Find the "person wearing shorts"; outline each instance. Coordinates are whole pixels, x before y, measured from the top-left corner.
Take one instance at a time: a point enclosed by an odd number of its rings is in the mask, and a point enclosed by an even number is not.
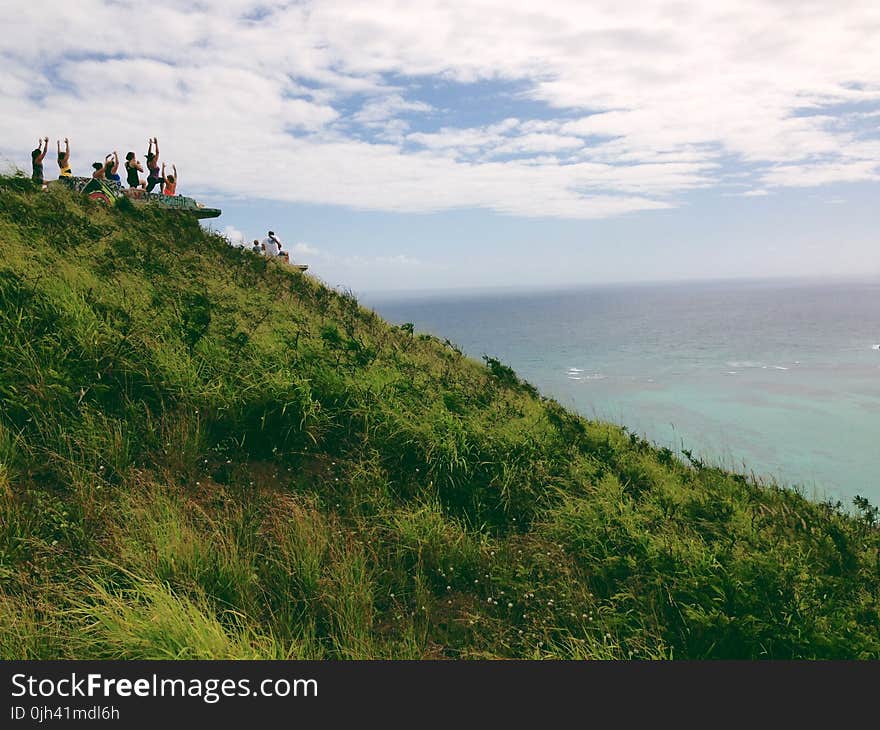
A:
[[[146,191],[151,193],[158,184],[160,193],[164,191],[164,177],[160,174],[158,141],[155,137],[149,140],[148,152],[146,156],[148,175],[146,185]]]

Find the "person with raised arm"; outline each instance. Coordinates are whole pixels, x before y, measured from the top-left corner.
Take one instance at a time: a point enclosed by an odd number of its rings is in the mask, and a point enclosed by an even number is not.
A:
[[[263,250],[265,255],[270,258],[274,258],[280,253],[281,247],[279,242],[273,231],[268,231],[268,235],[262,242]]]
[[[35,184],[44,185],[43,170],[43,161],[47,152],[48,144],[48,136],[38,140],[38,146],[31,152],[32,160],[32,180]]]
[[[105,165],[100,162],[94,162],[92,165],[93,169],[92,178],[98,180],[105,180]]]
[[[72,176],[72,172],[70,164],[70,148],[68,138],[64,138],[65,149],[62,153],[60,140],[56,140],[57,152],[57,162],[59,169],[59,180],[64,180],[69,181]]]
[[[173,174],[166,176],[165,168],[165,164],[163,161],[161,171],[161,177],[165,180],[163,192],[166,195],[172,196],[176,195],[176,188],[178,177],[176,168],[176,164],[172,164]]]
[[[146,191],[151,192],[158,184],[161,192],[164,190],[164,177],[160,174],[159,159],[159,150],[157,137],[149,139],[148,151],[146,158],[148,173]]]
[[[120,162],[118,152],[114,150],[113,154],[108,154],[105,158],[104,171],[106,179],[121,184],[121,178],[118,172]]]

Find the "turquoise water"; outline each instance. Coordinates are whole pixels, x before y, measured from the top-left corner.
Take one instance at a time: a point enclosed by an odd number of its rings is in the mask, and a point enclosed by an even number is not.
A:
[[[497,356],[545,393],[586,415],[624,424],[658,444],[689,449],[710,462],[801,488],[810,496],[848,501],[857,494],[880,500],[880,281],[832,281],[714,282],[679,284],[600,286],[565,291],[365,297],[363,302],[394,323],[413,322],[418,329],[452,340],[473,357]]]

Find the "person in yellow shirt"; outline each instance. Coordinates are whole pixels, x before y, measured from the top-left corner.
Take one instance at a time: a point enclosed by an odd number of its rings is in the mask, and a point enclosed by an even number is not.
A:
[[[62,153],[60,140],[56,140],[57,150],[57,162],[59,169],[59,179],[72,178],[72,173],[70,163],[70,150],[68,137],[64,139],[65,147],[64,153],[63,151]]]

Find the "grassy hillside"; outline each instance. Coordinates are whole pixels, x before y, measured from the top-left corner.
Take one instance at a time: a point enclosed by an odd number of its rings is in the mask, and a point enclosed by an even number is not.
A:
[[[36,192],[24,180],[0,178],[0,658],[483,658],[880,657],[880,533],[875,509],[861,502],[852,513],[695,462],[686,464],[620,428],[579,418],[538,394],[501,363],[469,361],[449,343],[387,324],[345,292],[333,292],[312,279],[236,248],[181,217],[123,207],[101,209],[64,191]]]

